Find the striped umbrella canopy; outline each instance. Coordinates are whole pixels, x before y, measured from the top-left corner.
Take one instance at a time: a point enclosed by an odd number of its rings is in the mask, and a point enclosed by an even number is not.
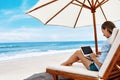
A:
[[[38,3],[29,10],[26,13],[31,16],[38,19],[39,20],[44,24],[53,25],[57,26],[55,25],[70,27],[76,28],[77,27],[81,27],[88,26],[92,25],[94,30],[95,47],[96,53],[98,52],[98,44],[97,35],[96,24],[100,24],[108,20],[112,21],[116,21],[120,20],[120,0],[39,0]]]

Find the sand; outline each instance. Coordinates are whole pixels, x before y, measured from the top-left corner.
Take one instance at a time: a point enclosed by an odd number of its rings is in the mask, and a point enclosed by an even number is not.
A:
[[[23,80],[29,77],[34,74],[45,72],[47,66],[56,64],[60,64],[66,60],[74,51],[70,52],[60,52],[56,54],[52,54],[44,55],[33,57],[25,58],[17,59],[13,60],[5,61],[0,62],[0,80]]]

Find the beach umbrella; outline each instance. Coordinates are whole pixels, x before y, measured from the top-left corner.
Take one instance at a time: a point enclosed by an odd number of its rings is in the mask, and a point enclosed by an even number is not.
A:
[[[45,24],[52,25],[56,25],[71,27],[77,28],[75,27],[81,27],[93,25],[94,33],[95,45],[95,49],[97,53],[98,51],[98,46],[97,35],[96,24],[100,24],[108,20],[112,21],[116,21],[120,20],[120,0],[39,0],[38,3],[29,10],[26,13],[31,16],[38,19],[39,20],[43,23]]]

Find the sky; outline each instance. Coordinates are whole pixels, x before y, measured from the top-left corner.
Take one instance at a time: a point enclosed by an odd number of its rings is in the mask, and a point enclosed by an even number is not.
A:
[[[51,26],[45,25],[36,19],[24,13],[28,10],[34,6],[38,1],[39,0],[0,0],[0,42],[35,42],[52,41],[79,41],[94,40],[93,35],[93,27],[75,28],[71,28],[59,26]],[[100,25],[96,25],[98,26],[98,31],[97,29],[98,35],[98,40],[103,40],[105,39],[102,34],[101,32]]]

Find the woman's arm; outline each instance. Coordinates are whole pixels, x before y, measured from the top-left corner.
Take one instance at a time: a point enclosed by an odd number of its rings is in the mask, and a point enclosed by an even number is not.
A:
[[[100,63],[99,61],[94,53],[91,53],[90,56],[92,59],[94,63],[96,63],[100,68],[102,65],[101,61]]]

